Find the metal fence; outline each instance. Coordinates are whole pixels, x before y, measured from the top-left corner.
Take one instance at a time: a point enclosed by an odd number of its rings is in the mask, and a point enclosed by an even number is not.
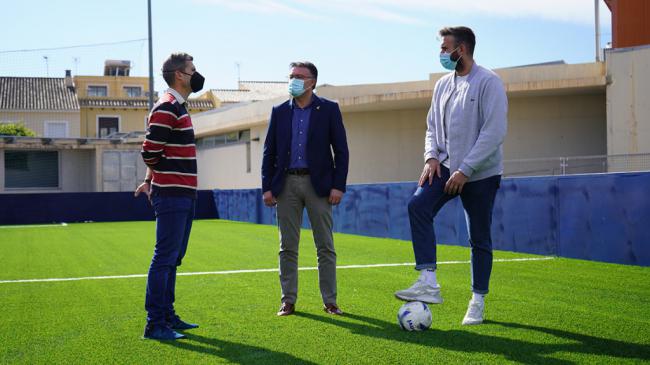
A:
[[[548,158],[522,159],[504,160],[504,176],[510,177],[521,176],[567,175],[575,174],[617,172],[646,171],[650,171],[650,153],[645,153],[641,154],[603,155]]]

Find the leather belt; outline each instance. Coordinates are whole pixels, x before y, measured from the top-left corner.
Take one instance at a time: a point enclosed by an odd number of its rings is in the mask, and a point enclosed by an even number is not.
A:
[[[287,174],[292,175],[309,175],[309,169],[305,168],[298,168],[294,169],[289,169],[287,170]]]

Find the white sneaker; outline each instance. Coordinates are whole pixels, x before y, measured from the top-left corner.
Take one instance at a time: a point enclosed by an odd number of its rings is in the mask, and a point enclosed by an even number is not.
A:
[[[419,301],[427,303],[436,304],[441,304],[443,301],[440,291],[440,287],[434,287],[427,283],[423,281],[418,279],[410,288],[403,290],[395,292],[395,296],[400,299],[406,301]]]
[[[484,302],[474,301],[476,300],[470,300],[468,308],[464,318],[461,325],[477,325],[483,323]]]

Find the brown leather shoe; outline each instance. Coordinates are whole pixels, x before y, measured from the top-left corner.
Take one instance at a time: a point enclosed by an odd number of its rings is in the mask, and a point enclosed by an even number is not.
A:
[[[343,315],[343,313],[338,306],[334,303],[327,303],[325,304],[324,305],[324,311],[329,314],[336,315]]]
[[[295,308],[294,304],[286,302],[287,303],[283,303],[280,309],[277,313],[277,316],[286,316],[294,314]]]

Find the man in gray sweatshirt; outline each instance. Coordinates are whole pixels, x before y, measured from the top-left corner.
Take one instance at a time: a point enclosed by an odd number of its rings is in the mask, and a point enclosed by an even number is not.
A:
[[[436,241],[433,226],[433,219],[445,203],[459,196],[464,207],[471,247],[472,297],[462,323],[466,325],[483,323],[484,298],[487,293],[492,266],[492,246],[490,229],[494,202],[503,169],[502,156],[502,145],[507,131],[507,97],[501,80],[495,73],[474,63],[475,34],[468,27],[447,27],[438,32],[442,38],[440,58],[441,65],[452,72],[444,76],[435,84],[432,102],[427,119],[427,130],[425,140],[424,167],[416,190],[408,205],[409,216],[416,264],[415,269],[420,271],[420,276],[410,288],[394,293],[398,299],[431,303],[443,303],[436,275]]]

